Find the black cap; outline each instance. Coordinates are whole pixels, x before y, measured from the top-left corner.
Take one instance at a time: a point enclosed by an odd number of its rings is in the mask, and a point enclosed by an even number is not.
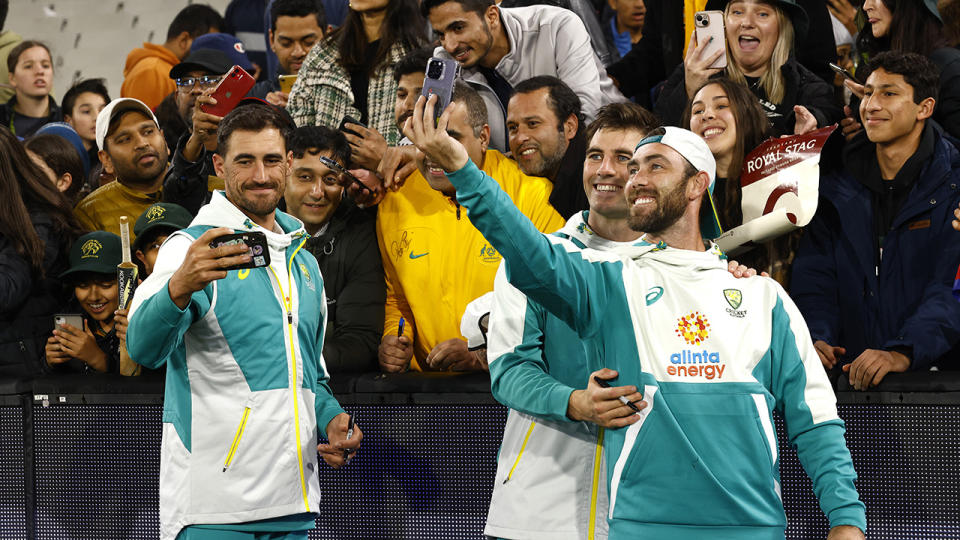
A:
[[[158,203],[150,206],[139,216],[135,223],[133,231],[136,237],[131,249],[134,253],[141,248],[143,241],[148,237],[147,233],[152,230],[163,228],[173,231],[189,227],[193,217],[184,207],[172,203]]]
[[[796,43],[805,38],[809,28],[809,19],[805,10],[798,4],[796,0],[770,0],[769,3],[783,10],[791,22],[794,28],[795,39]],[[727,5],[732,0],[708,0],[704,9],[724,11]]]
[[[228,55],[220,51],[212,49],[197,49],[189,54],[183,61],[176,65],[170,71],[168,76],[172,79],[177,79],[185,76],[192,71],[205,71],[215,75],[222,75],[226,73],[233,67],[234,63]]]
[[[96,231],[83,235],[75,241],[70,250],[70,268],[61,274],[61,278],[73,274],[84,272],[89,272],[105,274],[116,274],[117,266],[122,262],[121,247],[121,240],[118,235],[104,231]]]

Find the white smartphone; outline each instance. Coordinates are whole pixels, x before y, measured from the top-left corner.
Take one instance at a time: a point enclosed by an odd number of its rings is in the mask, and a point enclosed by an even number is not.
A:
[[[723,12],[719,11],[701,11],[694,14],[694,19],[697,44],[708,42],[703,52],[703,58],[710,57],[718,51],[722,53],[720,57],[708,67],[715,68],[724,68],[727,66],[726,49],[726,43],[723,19]]]
[[[55,328],[60,329],[65,324],[69,325],[77,329],[82,331],[84,327],[82,314],[55,314],[54,317]]]

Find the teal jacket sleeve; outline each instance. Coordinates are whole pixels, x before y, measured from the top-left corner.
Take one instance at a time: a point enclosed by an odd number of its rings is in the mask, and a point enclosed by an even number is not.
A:
[[[469,160],[465,166],[447,176],[456,189],[458,202],[467,209],[470,221],[501,254],[505,262],[507,278],[515,287],[572,327],[583,337],[594,335],[602,321],[603,313],[612,289],[618,286],[623,264],[614,256],[579,249],[567,240],[542,234],[534,226],[517,208],[496,182]]]
[[[561,422],[571,421],[566,415],[569,396],[575,389],[562,383],[549,374],[549,367],[544,357],[544,330],[546,326],[547,314],[543,307],[530,301],[507,281],[502,265],[495,281],[488,339],[489,370],[491,378],[491,390],[497,401],[512,409],[538,417]]]
[[[778,286],[778,297],[772,316],[773,323],[771,345],[771,392],[776,400],[776,406],[784,418],[790,444],[796,449],[800,461],[811,480],[822,511],[828,518],[831,526],[852,525],[866,531],[865,505],[860,501],[854,482],[857,477],[844,437],[845,427],[836,410],[836,398],[814,348],[805,323],[793,303]]]

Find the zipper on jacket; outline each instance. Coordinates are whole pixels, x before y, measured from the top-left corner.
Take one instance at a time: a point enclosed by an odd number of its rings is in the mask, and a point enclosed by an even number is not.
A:
[[[507,476],[502,483],[505,484],[510,480],[521,458],[529,439],[533,429],[536,424],[536,421],[531,421],[530,426],[527,431],[520,449],[518,455]]]
[[[244,408],[244,411],[236,433],[231,445],[223,467],[222,472],[226,472],[235,456],[236,451],[242,438],[245,427],[251,409],[249,406]]]
[[[594,540],[596,532],[597,506],[597,501],[599,489],[600,467],[602,458],[604,434],[604,428],[599,428],[595,451],[592,482],[590,510],[589,513],[588,533],[587,540]]]
[[[303,500],[306,511],[311,512],[307,495],[306,482],[303,467],[303,461],[300,437],[299,410],[296,376],[297,372],[297,364],[295,348],[295,339],[293,331],[292,300],[292,264],[296,255],[306,242],[306,237],[291,255],[287,271],[289,295],[285,294],[278,275],[273,268],[269,267],[277,282],[277,286],[280,291],[287,317],[287,327],[290,344],[291,378],[291,385],[293,396],[294,418],[297,459]]]

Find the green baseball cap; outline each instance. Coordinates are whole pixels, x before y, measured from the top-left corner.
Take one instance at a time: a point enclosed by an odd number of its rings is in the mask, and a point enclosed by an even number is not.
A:
[[[133,231],[136,238],[131,248],[133,253],[142,247],[143,240],[149,237],[148,232],[160,228],[164,228],[173,231],[188,228],[194,217],[186,209],[179,205],[171,203],[157,203],[148,207],[136,220]]]
[[[77,273],[90,272],[105,274],[116,274],[117,267],[121,262],[121,240],[118,235],[104,231],[96,231],[82,235],[71,247],[69,259],[70,268],[61,274],[61,278]]]

